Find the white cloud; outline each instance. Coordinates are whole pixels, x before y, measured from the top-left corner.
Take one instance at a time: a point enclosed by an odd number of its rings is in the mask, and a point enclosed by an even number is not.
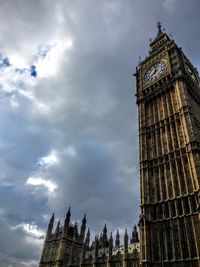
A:
[[[26,182],[27,185],[38,186],[45,186],[48,190],[48,191],[52,193],[57,188],[57,184],[53,182],[50,180],[45,179],[38,177],[29,177]]]
[[[58,163],[59,159],[55,151],[53,150],[46,156],[42,157],[38,160],[38,164],[42,166],[43,167],[47,168]]]
[[[22,231],[24,231],[30,235],[36,238],[39,238],[45,235],[45,232],[36,225],[34,224],[26,223],[23,223],[19,224],[15,226],[11,226],[11,230],[15,230],[20,228],[24,230]]]
[[[33,92],[19,89],[19,93],[25,97],[31,100],[35,99],[34,98],[34,96]]]
[[[22,55],[11,54],[6,56],[0,53],[0,61],[8,57],[9,62],[9,66],[1,67],[0,72],[0,91],[4,93],[3,95],[7,97],[9,96],[10,105],[14,108],[19,107],[19,97],[23,97],[27,99],[32,102],[34,110],[42,112],[48,114],[49,108],[47,105],[37,98],[35,91],[36,86],[39,84],[42,78],[46,78],[56,74],[60,67],[60,63],[62,59],[64,52],[71,49],[73,47],[73,43],[71,39],[65,37],[65,38],[54,37],[51,41],[44,45],[38,45],[38,50],[36,54],[33,53],[32,58],[26,58]],[[35,75],[33,78],[31,65],[35,70]],[[15,99],[12,97],[15,96]]]
[[[63,54],[66,50],[70,50],[73,46],[73,43],[71,39],[69,39],[63,38],[65,39],[61,39],[56,42],[53,42],[55,41],[50,42],[50,46],[47,47],[47,52],[45,56],[39,57],[35,63],[34,63],[36,67],[38,75],[38,77],[42,78],[46,78],[57,73],[59,68],[59,62],[61,61]],[[46,46],[43,46],[43,50],[45,47]]]
[[[12,65],[17,68],[28,68],[28,64],[25,58],[23,57],[22,56],[22,55],[11,54],[10,56],[9,54],[9,59]]]

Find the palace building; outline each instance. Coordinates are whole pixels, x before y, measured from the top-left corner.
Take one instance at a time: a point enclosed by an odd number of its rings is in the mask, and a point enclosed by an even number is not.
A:
[[[182,50],[161,28],[161,24],[158,22],[158,32],[156,38],[150,44],[149,54],[139,65],[136,69],[137,99],[139,118],[139,143],[140,165],[141,206],[140,233],[141,262],[143,267],[200,267],[200,226],[199,209],[200,187],[200,82],[197,70]]]
[[[44,244],[39,266],[42,267],[92,267],[139,267],[139,239],[136,225],[134,226],[130,240],[130,243],[127,231],[125,231],[123,244],[120,246],[120,235],[118,230],[116,234],[115,243],[113,242],[112,232],[108,238],[106,225],[105,225],[101,234],[96,236],[94,241],[90,243],[90,230],[88,230],[85,238],[86,222],[86,217],[84,216],[79,233],[77,223],[73,224],[70,221],[71,213],[69,208],[66,216],[63,227],[58,220],[58,222],[55,231],[53,230],[54,222],[54,213],[50,220]]]

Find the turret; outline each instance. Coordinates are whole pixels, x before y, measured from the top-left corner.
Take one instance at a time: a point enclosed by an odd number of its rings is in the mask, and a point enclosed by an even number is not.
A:
[[[115,246],[119,248],[120,246],[120,239],[119,230],[117,229],[116,237],[115,242]]]
[[[66,235],[67,235],[67,232],[69,227],[71,214],[71,208],[69,207],[68,211],[65,218],[63,230],[63,234]]]
[[[99,243],[99,241],[97,235],[95,238],[95,259],[94,257],[95,263],[98,259],[98,255]]]
[[[52,233],[54,222],[54,213],[53,213],[49,223],[46,236],[46,240],[49,239]]]
[[[103,231],[103,237],[102,235],[103,241],[103,247],[106,247],[107,241],[107,228],[105,223]]]
[[[60,218],[57,224],[57,226],[55,232],[56,236],[59,234],[60,226]]]
[[[135,224],[132,232],[131,244],[136,243],[140,242],[139,241],[138,233],[137,228],[137,227]]]
[[[81,267],[84,263],[85,259],[86,250],[89,250],[90,236],[90,229],[89,227],[86,235],[85,241],[83,245],[82,253],[81,262]],[[82,224],[83,226],[83,221]]]
[[[109,240],[109,259],[110,261],[112,257],[113,243],[112,232],[111,232]]]
[[[100,233],[99,244],[99,245],[102,249],[103,245],[103,237],[102,233]]]
[[[74,229],[74,240],[78,235],[78,227],[77,222],[75,222]]]
[[[126,257],[128,253],[128,236],[127,229],[125,230],[124,241],[124,257]]]
[[[81,230],[81,237],[84,239],[86,227],[86,215],[84,215],[84,217],[82,221]]]
[[[90,239],[90,229],[89,227],[86,235],[85,244],[85,246],[88,250],[89,249]]]

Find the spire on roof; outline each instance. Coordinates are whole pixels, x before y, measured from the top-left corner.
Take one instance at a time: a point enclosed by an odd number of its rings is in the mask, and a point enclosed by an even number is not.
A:
[[[103,247],[106,247],[107,241],[107,230],[106,223],[104,226],[102,238],[103,243]]]
[[[115,246],[118,247],[120,246],[120,238],[119,231],[117,228],[116,238],[115,242]]]
[[[162,29],[162,25],[160,21],[158,21],[157,24],[158,31],[156,36],[154,40],[150,43],[150,47],[151,45],[152,44],[153,44],[163,36],[165,35],[165,34]]]
[[[69,206],[68,211],[66,215],[66,218],[70,219],[71,215],[71,206],[70,208]]]
[[[90,229],[89,227],[86,235],[85,244],[85,245],[87,248],[88,249],[89,249],[90,237]]]
[[[156,41],[158,39],[164,34],[162,30],[162,26],[160,21],[157,22],[158,31],[157,35],[155,39]]]
[[[109,250],[111,250],[112,252],[113,244],[112,232],[110,233],[109,244]]]
[[[159,32],[162,32],[161,26],[162,27],[160,20],[159,22],[158,20],[157,25]]]
[[[74,229],[74,237],[77,237],[78,235],[78,226],[77,222],[75,222]]]
[[[50,219],[47,231],[46,238],[47,239],[51,236],[53,228],[54,222],[54,211],[51,218],[52,219]]]
[[[55,232],[57,236],[59,234],[60,226],[60,220],[59,218]]]

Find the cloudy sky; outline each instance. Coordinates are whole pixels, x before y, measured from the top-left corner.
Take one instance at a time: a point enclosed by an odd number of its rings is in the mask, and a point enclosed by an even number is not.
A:
[[[108,224],[108,231],[115,232],[118,227],[122,233],[126,227],[131,230],[133,224],[138,222],[139,212],[138,134],[137,123],[137,107],[135,103],[135,83],[133,75],[139,56],[144,57],[148,52],[149,39],[154,38],[157,32],[156,24],[159,19],[167,31],[183,49],[196,67],[200,68],[200,19],[199,15],[200,5],[199,0],[78,0],[0,0],[0,155],[0,261],[2,267],[37,266],[48,221],[53,211],[63,220],[68,206],[72,206],[72,220],[80,222],[84,213],[87,213],[87,225],[91,227],[93,234],[103,229],[104,222]]]

